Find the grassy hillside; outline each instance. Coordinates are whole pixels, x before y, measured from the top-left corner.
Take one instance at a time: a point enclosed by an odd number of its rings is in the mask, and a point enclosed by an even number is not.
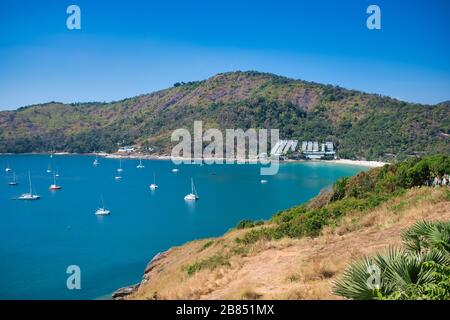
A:
[[[450,106],[445,103],[434,106],[407,103],[386,97],[325,85],[290,79],[271,74],[254,72],[231,72],[217,75],[204,81],[177,84],[172,88],[112,103],[63,104],[54,102],[21,108],[16,111],[0,112],[0,152],[65,151],[71,152],[112,151],[116,150],[118,142],[154,147],[156,153],[169,153],[171,148],[170,135],[174,129],[182,127],[191,129],[195,120],[204,120],[204,127],[231,128],[279,128],[282,138],[317,140],[332,140],[338,147],[338,155],[347,158],[362,157],[373,160],[394,158],[401,159],[411,155],[450,153]]]
[[[306,204],[278,213],[270,221],[257,223],[243,221],[238,224],[237,228],[218,238],[199,240],[168,250],[150,263],[139,286],[134,288],[128,298],[135,299],[336,299],[344,297],[395,299],[408,298],[444,298],[450,296],[450,259],[448,255],[450,240],[448,232],[450,219],[450,189],[446,187],[429,187],[424,185],[429,179],[450,171],[450,157],[436,156],[375,169],[337,182],[332,189],[324,192]],[[407,254],[399,250],[384,260],[389,267],[382,270],[383,283],[380,290],[370,291],[365,286],[359,287],[361,269],[358,263],[362,258],[384,250],[389,246],[400,247],[405,238],[408,249],[414,247],[414,252]],[[441,228],[432,228],[433,224],[425,224],[425,228],[418,228],[416,221],[444,221],[435,225]],[[395,285],[388,281],[390,276],[396,281]],[[440,253],[435,253],[434,248],[443,248]],[[395,266],[402,266],[402,270],[397,270]]]

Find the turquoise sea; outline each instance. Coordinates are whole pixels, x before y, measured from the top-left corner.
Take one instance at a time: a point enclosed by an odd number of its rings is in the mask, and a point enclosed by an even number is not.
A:
[[[282,164],[277,175],[261,177],[258,165],[181,165],[177,174],[170,170],[175,167],[171,161],[153,160],[144,160],[145,169],[137,169],[138,160],[122,160],[123,180],[115,181],[120,160],[99,158],[100,163],[96,168],[92,165],[94,156],[1,155],[0,162],[0,299],[94,299],[106,296],[118,288],[136,283],[140,280],[147,262],[157,253],[191,240],[221,235],[243,219],[267,219],[278,211],[301,203],[318,194],[321,189],[330,185],[340,177],[353,175],[367,168],[314,162]],[[81,290],[68,290],[66,286],[67,275],[66,270],[69,265],[78,265],[81,270]],[[31,172],[33,189],[42,197],[37,201],[17,201],[11,199],[28,191],[28,171]],[[183,198],[191,189],[190,177],[193,177],[200,200],[188,204]],[[54,172],[57,168],[60,175],[57,182],[64,188],[54,193],[47,188],[53,183],[53,174],[46,172],[49,164]],[[100,217],[95,215],[102,193],[106,207],[112,212],[109,216]],[[12,172],[5,171],[8,162],[17,175],[18,187],[6,184],[12,179]],[[154,172],[159,188],[153,193],[148,187],[153,181]],[[260,179],[266,179],[269,183],[261,184]]]

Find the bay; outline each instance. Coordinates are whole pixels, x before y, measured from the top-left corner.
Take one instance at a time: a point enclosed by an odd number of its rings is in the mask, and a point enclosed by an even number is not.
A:
[[[367,169],[363,167],[317,162],[282,163],[278,175],[261,177],[259,165],[180,165],[177,174],[170,171],[175,167],[171,161],[155,160],[144,160],[145,169],[137,169],[138,161],[134,159],[122,159],[123,170],[121,181],[114,180],[120,163],[117,159],[99,158],[100,165],[93,167],[93,156],[55,155],[51,158],[47,155],[0,155],[0,299],[94,299],[106,296],[120,287],[139,282],[148,261],[157,253],[195,239],[219,236],[234,226],[242,219],[269,219],[274,213],[306,201],[343,176],[350,176]],[[81,271],[81,290],[68,290],[66,284],[68,276],[66,270],[69,265],[78,265]],[[33,188],[42,198],[37,201],[17,201],[12,199],[28,190],[28,170],[31,174]],[[54,172],[57,168],[60,175],[57,181],[63,188],[55,192],[47,189],[53,182],[53,173],[46,173],[49,164]],[[200,200],[188,203],[183,198],[191,189],[191,176],[194,180]],[[112,213],[108,216],[96,216],[95,212],[101,203],[101,194],[106,206]],[[17,174],[18,186],[11,186],[7,184],[12,178],[12,172],[5,172],[7,162]],[[155,192],[151,191],[148,186],[153,182],[153,173],[159,186]],[[261,183],[261,179],[265,179],[268,183]]]

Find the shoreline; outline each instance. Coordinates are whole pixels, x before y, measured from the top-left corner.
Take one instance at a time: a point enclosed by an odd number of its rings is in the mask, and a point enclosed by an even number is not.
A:
[[[47,153],[22,153],[18,154],[12,153],[0,153],[0,156],[7,155],[43,155],[66,156],[98,156],[110,159],[132,159],[155,160],[172,160],[172,157],[168,155],[145,155],[133,153],[131,154],[112,154],[103,152],[95,153],[71,153],[67,152]],[[280,160],[281,163],[330,163],[344,165],[361,166],[371,168],[381,167],[391,163],[381,161],[363,160],[340,159],[324,160],[308,160],[302,159],[298,160],[294,159],[288,159],[286,160]],[[192,161],[204,160],[202,161],[220,160],[224,162],[228,159],[224,158],[193,158]],[[249,159],[245,159],[247,164],[253,164],[258,163],[254,160],[250,161]],[[185,158],[175,158],[175,160],[181,161]],[[232,159],[235,162],[239,159]]]

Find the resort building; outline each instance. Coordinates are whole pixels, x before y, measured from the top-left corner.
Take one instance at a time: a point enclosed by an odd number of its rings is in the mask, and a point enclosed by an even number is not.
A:
[[[302,144],[302,149],[301,151],[304,158],[309,159],[331,159],[335,157],[335,155],[334,146],[332,142],[325,142],[320,144],[320,150],[319,147],[319,143],[316,141],[303,141]]]
[[[279,140],[276,144],[271,150],[271,154],[277,156],[284,156],[289,155],[288,158],[295,158],[318,159],[333,159],[335,156],[335,151],[333,143],[328,141],[320,144],[318,141],[301,141],[301,150],[296,151],[298,142],[297,140]]]
[[[131,146],[122,146],[124,147],[120,147],[118,150],[119,153],[131,153],[135,151],[135,148]]]
[[[297,140],[279,140],[273,148],[272,148],[271,153],[272,155],[281,156],[279,155],[284,155],[290,152],[295,152],[298,142]]]

